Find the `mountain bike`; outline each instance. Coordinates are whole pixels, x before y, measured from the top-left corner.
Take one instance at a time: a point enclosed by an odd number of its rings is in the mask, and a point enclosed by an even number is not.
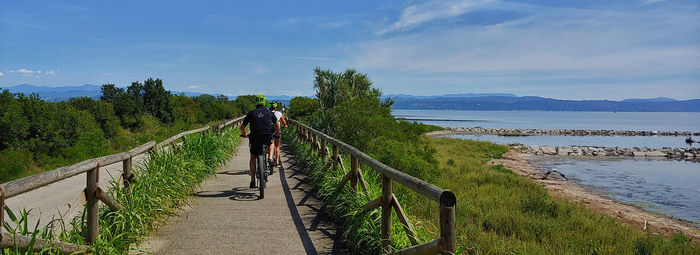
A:
[[[256,164],[256,183],[258,188],[260,192],[260,199],[264,199],[264,191],[268,177],[271,173],[274,166],[273,160],[268,160],[267,158],[269,151],[269,145],[263,144],[262,153],[263,154],[257,155]],[[241,133],[240,137],[249,137],[242,134]]]
[[[257,156],[256,169],[256,179],[260,194],[260,199],[264,199],[264,192],[270,171],[274,166],[271,161],[267,159],[269,147],[268,145],[263,144],[263,154]]]

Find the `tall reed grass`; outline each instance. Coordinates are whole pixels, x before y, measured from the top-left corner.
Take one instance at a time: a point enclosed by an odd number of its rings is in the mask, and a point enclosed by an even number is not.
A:
[[[232,155],[240,141],[240,131],[233,129],[227,129],[221,133],[196,134],[185,137],[182,146],[171,150],[163,150],[152,154],[143,166],[134,168],[134,173],[138,181],[133,183],[128,192],[116,182],[113,182],[108,194],[123,206],[122,211],[112,212],[101,206],[99,224],[100,235],[90,251],[97,254],[126,254],[153,230],[167,221],[167,217],[176,214],[179,208],[190,200],[194,191],[204,179],[215,174],[216,169],[226,162]],[[61,221],[55,221],[42,228],[27,225],[26,212],[16,215],[8,210],[13,226],[5,224],[4,229],[10,233],[28,235],[48,240],[57,240],[84,245],[86,232],[85,215],[76,218],[67,224]],[[15,248],[2,249],[2,254],[31,254]],[[55,254],[60,251],[46,248],[42,254]]]

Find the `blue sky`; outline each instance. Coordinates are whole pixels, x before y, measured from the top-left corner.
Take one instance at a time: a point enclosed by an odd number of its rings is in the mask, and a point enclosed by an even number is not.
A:
[[[339,71],[352,67],[368,75],[385,94],[432,95],[454,93],[509,93],[569,99],[601,99],[646,98],[662,96],[680,99],[700,98],[700,3],[696,1],[645,0],[635,1],[506,1],[478,0],[470,1],[136,1],[7,1],[0,3],[0,87],[26,84],[53,86],[114,83],[121,87],[149,77],[162,78],[167,89],[233,95],[256,93],[296,95],[312,95],[313,68],[317,66]]]

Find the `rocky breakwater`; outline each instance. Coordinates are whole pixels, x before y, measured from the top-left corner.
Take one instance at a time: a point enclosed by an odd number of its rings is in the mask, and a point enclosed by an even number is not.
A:
[[[700,136],[700,132],[678,131],[642,131],[620,130],[585,130],[563,129],[530,129],[508,128],[493,128],[471,127],[447,127],[445,130],[437,131],[435,135],[448,134],[448,133],[457,134],[477,134],[496,135],[507,136],[530,135],[572,136],[691,136],[689,135]]]
[[[632,148],[614,147],[580,146],[541,146],[532,145],[524,147],[527,148],[522,151],[529,154],[542,155],[580,156],[604,156],[649,157],[662,157],[678,159],[692,159],[697,160],[700,156],[700,148],[691,148],[687,149],[683,148],[663,148],[655,149],[644,147],[641,148],[637,147]]]

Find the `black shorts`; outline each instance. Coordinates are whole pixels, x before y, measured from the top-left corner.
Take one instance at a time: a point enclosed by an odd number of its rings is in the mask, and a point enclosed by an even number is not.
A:
[[[250,154],[253,155],[259,155],[263,154],[263,145],[267,145],[269,147],[272,141],[272,134],[249,134],[249,140]]]

